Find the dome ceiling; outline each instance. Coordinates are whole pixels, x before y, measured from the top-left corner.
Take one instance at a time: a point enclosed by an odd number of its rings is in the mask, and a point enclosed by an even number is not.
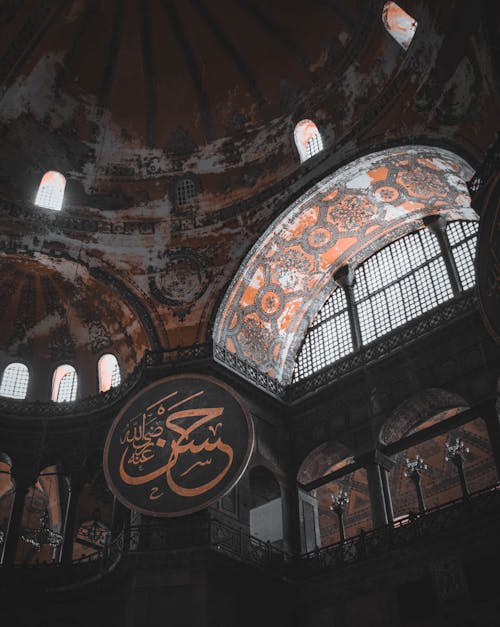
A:
[[[46,371],[50,378],[53,365],[63,363],[76,364],[78,369],[90,375],[89,391],[96,385],[96,364],[100,355],[107,352],[113,352],[118,358],[123,373],[131,372],[149,345],[149,339],[137,315],[129,304],[122,299],[108,287],[93,278],[85,267],[66,260],[52,260],[39,253],[32,257],[22,256],[0,256],[0,327],[2,331],[0,339],[0,360],[5,361],[20,357],[32,366],[37,375]]]
[[[428,0],[415,1],[410,11],[418,21],[417,34],[406,52],[387,33],[382,22],[382,2],[323,1],[205,0],[50,0],[13,0],[0,5],[0,248],[24,274],[24,254],[71,259],[88,269],[92,281],[98,280],[132,308],[148,330],[148,345],[158,349],[207,341],[220,299],[247,253],[276,216],[314,184],[361,155],[402,143],[456,145],[458,153],[480,161],[497,122],[497,104],[491,96],[492,64],[482,43],[488,35],[474,19],[465,19],[462,3],[452,2],[441,12]],[[34,201],[41,178],[50,169],[67,177],[62,212],[35,207]],[[312,119],[321,134],[325,150],[301,165],[293,138],[295,124],[302,119]],[[177,185],[188,178],[195,192],[187,203],[178,202]],[[145,344],[141,338],[135,352],[139,355]],[[18,342],[4,347],[11,354]]]
[[[450,219],[478,219],[470,204],[470,197],[465,183],[472,173],[468,165],[452,153],[430,147],[421,146],[390,149],[364,157],[340,169],[313,187],[270,226],[250,252],[230,286],[215,323],[214,340],[236,356],[257,365],[259,369],[284,383],[290,382],[296,353],[311,321],[333,289],[333,275],[345,263],[354,267],[386,244],[423,225],[422,217],[440,213]]]
[[[3,57],[6,88],[0,106],[0,118],[9,123],[7,140],[17,146],[27,166],[35,169],[50,158],[50,168],[73,174],[75,202],[107,209],[127,208],[147,193],[152,199],[156,181],[186,169],[202,174],[212,174],[260,160],[275,149],[276,134],[290,133],[290,122],[283,119],[309,111],[365,46],[367,33],[376,22],[380,34],[384,34],[376,3],[329,2],[266,2],[262,0],[221,0],[217,2],[166,0],[108,2],[76,0],[66,3],[17,2],[18,10],[4,16],[0,53]],[[129,190],[113,199],[102,197],[123,180],[129,181]],[[23,151],[22,141],[28,132],[32,136],[31,157]],[[152,189],[132,185],[130,180],[153,180]],[[381,84],[388,80],[393,69],[389,67]],[[250,176],[262,175],[261,167]],[[292,150],[291,162],[297,158]]]

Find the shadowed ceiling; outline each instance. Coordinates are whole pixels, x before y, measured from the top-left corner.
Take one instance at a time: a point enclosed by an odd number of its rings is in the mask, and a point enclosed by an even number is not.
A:
[[[243,259],[272,221],[313,185],[352,160],[385,147],[410,143],[447,146],[474,166],[482,160],[496,123],[498,104],[490,93],[495,70],[488,54],[488,23],[479,12],[458,2],[448,2],[445,10],[429,0],[401,3],[419,23],[415,38],[406,52],[387,33],[382,23],[382,1],[312,0],[267,3],[262,0],[8,0],[0,4],[0,250],[15,264],[32,252],[74,261],[108,287],[107,298],[113,301],[103,326],[114,329],[112,316],[125,302],[148,329],[148,344],[157,349],[208,341],[219,304]],[[59,170],[67,179],[63,210],[59,213],[33,206],[38,184],[46,170]],[[294,126],[304,117],[317,123],[325,150],[301,165],[293,140]],[[197,195],[181,206],[176,200],[176,186],[185,176],[193,182]],[[6,340],[5,350],[13,357],[18,344]],[[14,302],[5,304],[11,317],[17,310]],[[142,338],[135,350],[139,356],[144,345]],[[4,318],[9,329],[15,323]]]

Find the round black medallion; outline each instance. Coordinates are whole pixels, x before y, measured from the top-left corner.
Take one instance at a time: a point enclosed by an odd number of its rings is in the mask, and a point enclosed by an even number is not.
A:
[[[179,375],[162,379],[148,386],[127,403],[113,422],[106,440],[104,452],[104,471],[109,487],[119,500],[131,509],[153,516],[168,517],[179,516],[202,509],[225,494],[238,482],[248,463],[253,446],[254,432],[251,417],[240,399],[229,386],[211,377],[202,375]]]

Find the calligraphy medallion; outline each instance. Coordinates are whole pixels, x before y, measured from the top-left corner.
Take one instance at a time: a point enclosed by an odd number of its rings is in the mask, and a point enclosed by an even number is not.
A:
[[[247,466],[254,442],[253,424],[248,411],[234,391],[224,383],[206,375],[179,375],[161,379],[146,387],[124,406],[112,424],[107,436],[104,451],[104,471],[108,485],[117,498],[129,508],[152,516],[176,517],[202,509],[223,496],[237,483]]]

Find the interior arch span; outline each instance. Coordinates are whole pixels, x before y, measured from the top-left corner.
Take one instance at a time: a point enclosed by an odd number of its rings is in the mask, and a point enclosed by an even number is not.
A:
[[[382,426],[379,436],[380,442],[385,445],[398,441],[414,429],[429,419],[438,417],[443,420],[458,412],[469,407],[468,403],[458,394],[439,388],[428,388],[419,392],[401,403],[391,414]]]
[[[284,384],[290,383],[296,355],[312,320],[334,287],[333,276],[340,267],[346,264],[357,266],[384,246],[410,232],[424,227],[424,218],[433,215],[442,215],[449,220],[477,220],[477,215],[470,205],[470,197],[466,183],[472,175],[472,169],[462,158],[451,152],[437,147],[415,145],[388,149],[360,157],[320,181],[287,208],[270,226],[251,249],[227,290],[216,317],[213,335],[214,343]]]

